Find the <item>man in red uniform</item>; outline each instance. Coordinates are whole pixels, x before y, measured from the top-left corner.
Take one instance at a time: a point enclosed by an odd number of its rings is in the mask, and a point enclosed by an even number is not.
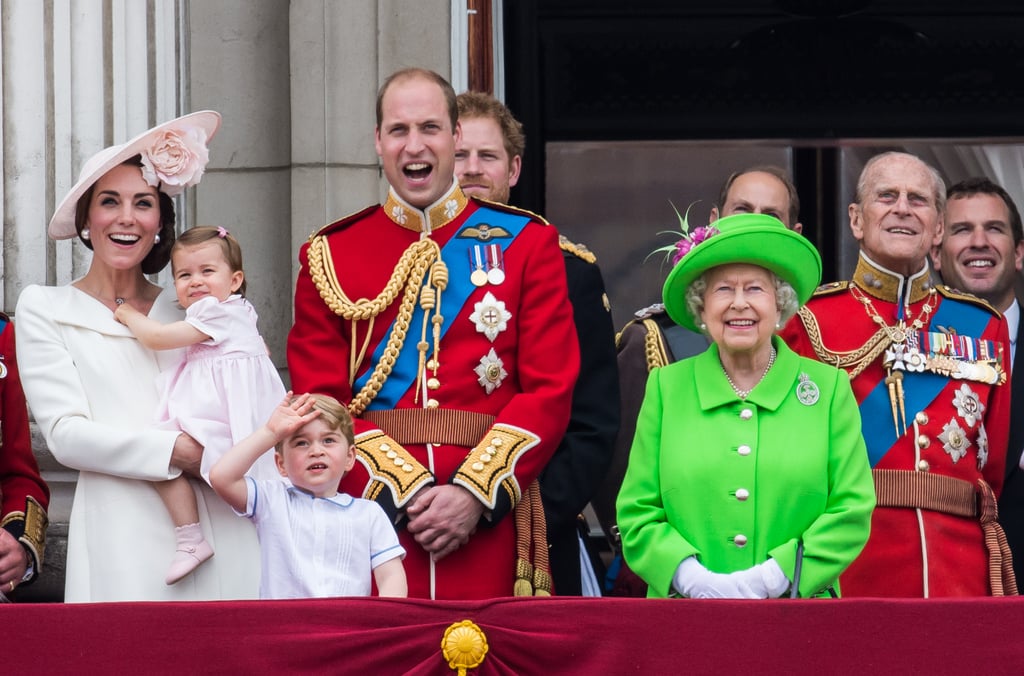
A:
[[[439,74],[409,68],[389,76],[377,97],[376,147],[390,186],[387,201],[324,227],[302,248],[295,300],[295,322],[288,340],[288,359],[294,391],[324,392],[348,403],[356,418],[357,465],[342,482],[341,490],[378,501],[399,525],[411,597],[448,599],[488,598],[548,587],[551,581],[534,570],[545,567],[546,543],[531,539],[531,523],[542,519],[539,494],[527,490],[551,456],[566,429],[579,357],[557,232],[532,213],[468,199],[454,180],[454,151],[460,134],[454,90]]]
[[[781,333],[795,351],[847,369],[862,413],[863,430],[875,480],[877,499],[869,543],[840,579],[844,596],[930,597],[999,595],[1017,593],[1007,549],[995,518],[995,500],[1002,488],[1009,420],[1009,345],[1006,321],[985,302],[932,282],[925,257],[942,239],[945,189],[939,172],[912,155],[889,152],[869,159],[858,181],[856,202],[848,207],[852,233],[860,243],[859,261],[851,281],[824,285]]]
[[[17,367],[14,342],[14,328],[7,316],[0,312],[0,409],[2,437],[0,448],[0,600],[5,600],[20,584],[32,581],[40,571],[44,555],[49,489],[41,478],[36,460],[32,452],[27,409]]]

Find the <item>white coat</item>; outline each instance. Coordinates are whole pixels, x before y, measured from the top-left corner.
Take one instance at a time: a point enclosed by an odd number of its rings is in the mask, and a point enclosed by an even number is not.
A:
[[[260,575],[259,552],[253,524],[235,514],[204,482],[193,480],[203,530],[216,555],[178,583],[168,587],[163,580],[175,548],[172,520],[150,482],[172,478],[181,473],[169,464],[177,432],[153,427],[159,395],[155,382],[159,371],[177,363],[181,351],[153,352],[143,347],[103,304],[72,286],[46,287],[32,285],[24,289],[16,306],[17,348],[27,403],[57,461],[80,472],[70,519],[65,596],[67,602],[143,600],[172,600],[176,601],[257,598]],[[149,316],[164,323],[183,318],[173,293],[165,289],[155,302]]]

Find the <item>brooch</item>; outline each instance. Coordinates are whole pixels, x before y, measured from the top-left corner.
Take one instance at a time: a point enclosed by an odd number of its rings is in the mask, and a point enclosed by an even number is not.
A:
[[[810,406],[816,404],[820,396],[820,391],[817,385],[809,377],[806,373],[801,373],[799,377],[799,382],[796,387],[796,395],[799,401],[806,406]]]

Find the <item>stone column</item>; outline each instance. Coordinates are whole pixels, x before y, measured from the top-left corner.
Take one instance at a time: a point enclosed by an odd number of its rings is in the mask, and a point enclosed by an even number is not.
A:
[[[281,0],[222,0],[190,3],[190,45],[191,99],[194,109],[215,109],[223,115],[222,127],[211,145],[210,164],[197,192],[196,224],[224,226],[236,236],[242,248],[247,281],[247,296],[259,313],[259,326],[276,365],[285,367],[285,342],[290,326],[293,282],[291,240],[291,125],[289,67],[289,3]]]
[[[463,0],[350,0],[344,4],[327,0],[292,0],[290,12],[291,96],[292,124],[292,172],[291,243],[294,254],[309,236],[323,225],[382,200],[386,190],[374,146],[376,89],[391,72],[407,66],[426,66],[450,78],[452,5]],[[298,260],[292,255],[292,275],[297,274]]]
[[[82,163],[102,147],[125,141],[156,123],[175,117],[187,105],[180,84],[185,81],[180,54],[182,19],[187,10],[187,0],[4,0],[0,21],[0,67],[2,71],[3,136],[0,150],[3,160],[3,179],[0,186],[3,208],[3,309],[12,314],[21,290],[29,284],[66,284],[85,273],[92,253],[75,240],[54,243],[46,236],[46,227],[58,202],[76,181]],[[44,571],[36,584],[19,591],[19,600],[61,601],[63,595],[67,524],[77,474],[54,461],[33,423],[33,445],[44,476],[51,488],[50,523]],[[179,222],[188,225],[186,199],[178,198]]]

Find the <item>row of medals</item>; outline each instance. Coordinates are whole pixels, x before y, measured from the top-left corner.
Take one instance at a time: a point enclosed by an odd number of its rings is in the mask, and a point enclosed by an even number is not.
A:
[[[505,276],[502,250],[499,244],[490,244],[484,245],[476,244],[469,251],[470,265],[472,269],[470,280],[474,286],[481,287],[488,284],[499,285],[505,281]]]

